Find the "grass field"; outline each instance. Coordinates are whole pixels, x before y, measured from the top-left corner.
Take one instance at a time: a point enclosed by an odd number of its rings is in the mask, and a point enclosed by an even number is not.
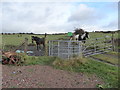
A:
[[[23,42],[24,42],[24,39],[27,38],[28,38],[28,43],[29,43],[33,42],[31,40],[31,36],[33,36],[33,35],[28,35],[24,34],[26,35],[22,35],[22,37],[18,37],[18,35],[2,35],[2,44],[5,45],[16,45],[14,46],[19,45]],[[47,40],[52,40],[64,37],[66,35],[48,35],[47,38]],[[44,37],[44,35],[35,35],[34,36],[43,37]]]
[[[21,36],[23,37],[18,37],[17,33],[16,35],[2,35],[2,44],[1,42],[0,47],[1,45],[3,49],[7,50],[11,50],[11,47],[16,48],[22,44],[25,40],[25,38],[28,38],[28,44],[32,43],[31,36],[34,36],[32,35],[25,35],[27,34],[23,35]],[[60,38],[69,38],[65,36],[67,35],[47,35],[46,41],[47,39],[47,41],[52,40],[56,40]],[[43,35],[33,35],[36,36],[41,37],[41,38],[45,36]]]
[[[25,38],[28,38],[28,41],[29,45],[32,41],[31,40],[31,36],[45,37],[43,36],[45,35],[34,35],[22,34],[22,36],[20,37],[18,37],[18,34],[14,34],[16,35],[1,35],[0,36],[2,36],[2,42],[0,43],[0,47],[7,51],[8,50],[12,50],[10,49],[16,48],[22,44],[24,42]],[[88,46],[90,41],[91,43],[91,40],[93,40],[97,38],[102,38],[106,36],[112,36],[112,34],[110,33],[98,33],[90,32],[89,34],[90,38],[86,40],[88,41],[87,42],[86,45],[88,42]],[[69,40],[69,35],[68,37],[66,33],[65,35],[47,35],[46,39],[47,41],[52,40],[57,40],[61,38]],[[114,38],[118,38],[118,33],[115,33],[114,36]]]
[[[33,35],[31,35],[23,34],[22,37],[18,37],[18,35],[17,34],[13,35],[2,35],[2,44],[5,45],[16,45],[14,46],[19,45],[23,42],[24,42],[25,37],[29,38],[28,39],[28,42],[31,43],[31,36],[33,36]],[[100,38],[106,36],[107,35],[108,36],[112,36],[112,34],[106,33],[95,33],[91,32],[90,35],[90,39]],[[52,40],[56,40],[60,38],[65,38],[69,40],[69,36],[68,38],[67,34],[63,35],[47,35],[47,41]],[[114,38],[118,38],[118,33],[115,33],[114,36]],[[43,37],[44,37],[44,35],[35,35],[34,36]]]

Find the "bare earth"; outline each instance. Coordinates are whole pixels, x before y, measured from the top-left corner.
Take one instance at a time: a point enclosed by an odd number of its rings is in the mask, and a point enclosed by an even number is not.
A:
[[[95,88],[97,84],[103,84],[105,83],[94,75],[90,76],[89,77],[82,73],[67,72],[67,71],[55,69],[53,67],[49,66],[36,65],[26,66],[12,66],[2,65],[2,77],[3,75],[2,84],[2,88]]]

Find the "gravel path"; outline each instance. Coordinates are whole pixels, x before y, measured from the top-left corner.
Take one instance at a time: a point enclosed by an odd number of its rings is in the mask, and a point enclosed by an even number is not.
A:
[[[95,88],[97,84],[103,84],[105,83],[94,75],[90,76],[89,77],[82,73],[67,72],[67,71],[55,69],[53,67],[49,66],[36,65],[26,66],[12,66],[2,65],[2,73],[3,77],[2,81],[2,88]]]

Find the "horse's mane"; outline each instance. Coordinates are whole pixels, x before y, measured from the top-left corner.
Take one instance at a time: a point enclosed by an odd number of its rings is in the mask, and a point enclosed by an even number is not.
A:
[[[30,36],[33,38],[41,39],[45,39],[45,37],[39,38],[41,37],[34,36]]]
[[[77,34],[81,35],[85,33],[85,31],[84,30],[80,28],[77,28],[73,31],[75,31],[74,34],[77,35]]]

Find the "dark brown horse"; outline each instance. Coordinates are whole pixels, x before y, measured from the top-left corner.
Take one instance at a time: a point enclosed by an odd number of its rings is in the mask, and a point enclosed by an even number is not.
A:
[[[41,49],[40,48],[41,43],[45,49],[45,38],[40,38],[35,36],[31,36],[32,40],[32,44],[34,40],[35,41],[37,46],[37,50]]]

